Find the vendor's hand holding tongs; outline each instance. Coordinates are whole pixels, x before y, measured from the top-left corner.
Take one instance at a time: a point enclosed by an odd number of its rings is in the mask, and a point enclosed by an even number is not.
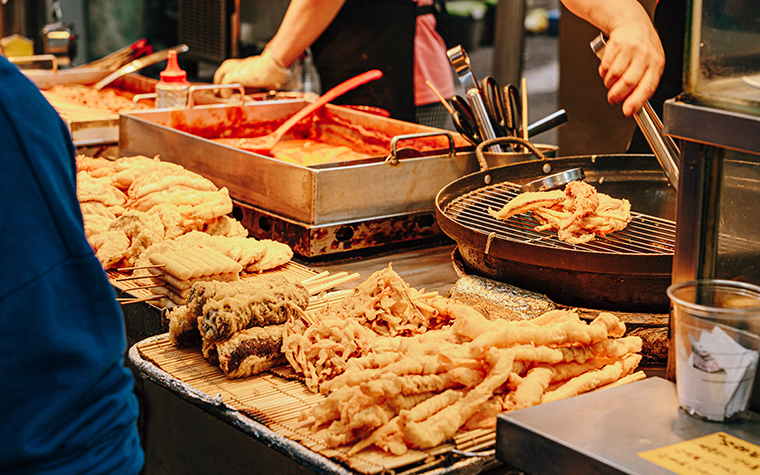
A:
[[[642,108],[634,114],[634,118],[638,126],[652,149],[654,154],[661,166],[669,182],[674,189],[678,192],[679,178],[680,149],[671,136],[664,135],[662,122],[647,100]],[[601,33],[590,44],[592,50],[598,58],[602,58],[606,45],[607,37]]]

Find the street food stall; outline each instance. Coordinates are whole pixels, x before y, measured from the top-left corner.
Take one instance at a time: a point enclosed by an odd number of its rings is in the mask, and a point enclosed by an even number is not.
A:
[[[326,104],[298,122],[293,120],[316,100],[305,94],[285,99],[197,104],[172,109],[138,108],[119,112],[119,158],[80,157],[78,181],[86,233],[121,300],[130,347],[129,360],[144,409],[141,423],[148,471],[196,469],[200,466],[250,469],[246,457],[267,459],[287,473],[304,469],[318,473],[474,473],[496,466],[496,414],[641,379],[664,367],[668,305],[662,300],[672,256],[674,194],[654,157],[638,156],[624,162],[613,156],[556,157],[556,148],[534,144],[522,137],[499,137],[473,145],[472,137],[392,119],[376,111]],[[522,187],[555,179],[559,173],[566,179],[536,189],[536,195],[550,194],[557,220],[568,220],[572,227],[543,223],[542,208],[524,208],[528,221],[510,230],[515,218],[493,214],[513,201]],[[294,122],[277,145],[262,149],[252,143]],[[488,204],[474,218],[458,208],[462,200]],[[231,444],[221,462],[199,448],[219,445]],[[536,364],[548,372],[537,387],[527,373]]]
[[[597,244],[619,258],[669,263],[672,235],[673,196],[667,191],[667,182],[653,157],[638,157],[625,169],[616,168],[612,157],[551,158],[530,143],[531,153],[486,153],[483,145],[474,149],[459,136],[330,104],[291,133],[296,140],[340,141],[331,145],[340,146],[361,137],[363,145],[373,152],[364,157],[311,165],[295,163],[236,147],[236,141],[248,137],[250,124],[263,123],[261,130],[271,131],[305,105],[299,102],[214,106],[190,109],[137,111],[121,114],[120,143],[125,154],[158,155],[160,159],[206,177],[229,192],[237,208],[255,207],[282,221],[299,222],[302,226],[337,225],[357,230],[363,221],[426,212],[441,222],[441,189],[472,177],[478,183],[513,187],[571,168],[584,167],[587,181],[610,193],[642,188],[641,183],[664,189],[648,201],[640,200],[642,214],[635,215],[636,224],[663,228],[649,251],[617,250],[615,234],[594,236]],[[465,473],[482,470],[497,464],[493,450],[496,434],[491,424],[457,431],[458,423],[437,438],[390,453],[377,447],[345,445],[368,429],[353,429],[335,434],[322,425],[319,429],[303,417],[332,400],[314,391],[316,384],[328,384],[308,375],[340,373],[299,355],[310,353],[310,345],[295,347],[290,365],[275,366],[265,373],[229,381],[222,368],[209,362],[198,347],[177,345],[174,309],[144,310],[158,305],[152,301],[136,302],[151,291],[115,270],[109,271],[121,297],[133,299],[123,308],[127,322],[154,320],[151,327],[160,330],[138,341],[130,351],[130,362],[141,379],[147,405],[153,408],[145,422],[146,440],[162,440],[179,417],[207,427],[197,409],[225,423],[220,433],[240,431],[279,454],[314,472],[363,473],[402,472]],[[622,338],[639,348],[646,332],[659,335],[647,339],[654,351],[647,351],[649,368],[662,364],[666,316],[657,295],[665,290],[657,268],[639,272],[643,280],[653,280],[647,300],[637,307],[632,299],[610,303],[588,300],[580,310],[567,291],[547,298],[548,285],[535,292],[505,281],[503,275],[477,273],[462,246],[479,251],[481,242],[462,242],[455,232],[431,246],[426,241],[396,242],[393,235],[373,246],[339,245],[315,254],[297,243],[305,238],[284,233],[256,236],[248,213],[237,213],[252,239],[283,239],[294,249],[293,260],[276,271],[308,284],[324,279],[323,273],[356,275],[356,279],[335,285],[332,291],[312,298],[345,299],[328,308],[352,307],[347,298],[360,296],[376,281],[397,283],[377,291],[388,300],[419,302],[416,310],[436,308],[437,319],[455,318],[450,310],[464,302],[497,318],[524,320],[552,312],[569,317],[583,334],[587,327],[596,328],[601,309],[608,310],[610,334]],[[187,454],[184,447],[201,442],[189,426],[184,431],[192,441],[147,446],[148,464],[180,466],[204,464],[198,453]],[[320,329],[331,313],[319,314],[319,302],[312,299],[303,324],[293,320],[293,343],[303,331],[327,335],[340,329]],[[477,383],[458,405],[450,407],[466,421],[478,411],[471,399],[491,396]],[[338,361],[347,354],[339,349],[345,340],[339,334],[324,350],[337,353],[324,361]],[[636,379],[645,375],[621,364],[610,382],[628,375]],[[391,148],[400,139],[409,142],[404,156]],[[157,408],[183,401],[174,416]],[[484,355],[464,364],[488,369]],[[572,259],[573,246],[557,252],[562,260]],[[356,410],[376,411],[379,406],[367,401]],[[354,419],[332,419],[333,430]],[[252,283],[272,273],[240,277]],[[458,335],[455,339],[477,339],[477,332]],[[429,336],[448,329],[431,324]],[[542,239],[553,240],[556,233],[543,230]],[[241,452],[235,451],[231,464],[240,464]],[[500,245],[501,237],[489,240],[495,251]],[[470,194],[463,188],[455,188],[456,197]],[[373,141],[386,144],[383,150],[372,149]],[[357,349],[352,359],[360,360],[364,350]],[[552,279],[556,272],[536,272]],[[637,354],[625,364],[643,359]],[[515,168],[524,163],[533,165],[527,169]],[[392,289],[405,289],[399,298]],[[619,349],[621,358],[631,350]],[[413,338],[419,328],[403,338]]]
[[[658,473],[657,462],[637,454],[718,430],[754,444],[760,419],[752,413],[738,425],[711,425],[679,412],[673,383],[665,379],[670,346],[668,285],[697,277],[757,280],[757,227],[748,216],[759,184],[753,80],[758,70],[750,68],[728,86],[700,83],[667,107],[665,132],[682,140],[678,192],[655,155],[557,155],[557,148],[531,143],[526,136],[492,137],[487,110],[478,110],[478,91],[469,90],[482,139],[392,119],[375,110],[326,104],[292,125],[276,145],[260,148],[255,139],[271,135],[319,99],[307,94],[240,96],[237,101],[189,99],[187,108],[139,108],[140,95],[149,95],[156,84],[133,75],[116,84],[143,86],[129,92],[133,107],[109,116],[99,141],[118,144],[118,158],[78,157],[78,189],[87,235],[121,302],[129,344],[128,358],[141,404],[140,429],[146,456],[145,473],[240,472],[374,474],[470,474],[509,469],[530,473]],[[714,49],[729,45],[740,44],[721,36]],[[728,130],[717,127],[713,114],[726,119]],[[656,425],[640,421],[642,412],[656,419]],[[68,122],[77,143],[78,121]],[[739,101],[723,93],[740,88]],[[757,64],[743,51],[742,64]],[[79,147],[94,144],[83,135]]]

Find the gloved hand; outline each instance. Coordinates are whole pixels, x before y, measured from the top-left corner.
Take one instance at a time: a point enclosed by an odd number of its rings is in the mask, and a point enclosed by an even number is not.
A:
[[[266,49],[261,55],[249,57],[244,59],[230,59],[223,62],[214,74],[214,83],[221,84],[239,83],[245,87],[258,88],[270,90],[280,90],[287,87],[292,79],[291,72],[286,68],[278,64]]]

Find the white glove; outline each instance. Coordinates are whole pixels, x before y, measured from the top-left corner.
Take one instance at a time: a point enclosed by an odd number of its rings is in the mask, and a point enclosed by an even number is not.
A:
[[[292,79],[291,71],[280,65],[274,60],[269,52],[265,50],[261,55],[249,57],[244,59],[230,59],[223,62],[214,74],[214,84],[225,84],[238,83],[246,87],[257,88],[269,90],[280,90],[287,87]]]

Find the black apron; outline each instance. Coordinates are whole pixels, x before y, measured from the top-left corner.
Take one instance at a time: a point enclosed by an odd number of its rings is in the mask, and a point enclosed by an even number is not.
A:
[[[649,101],[651,106],[659,118],[663,120],[664,101],[677,96],[683,92],[683,66],[684,62],[687,0],[660,0],[655,8],[654,22],[665,53],[665,67],[657,88]],[[653,152],[641,130],[636,127],[625,153],[640,154],[652,154]]]
[[[415,0],[347,0],[335,19],[320,37],[312,44],[311,49],[320,79],[323,92],[352,77],[372,69],[380,69],[383,73],[383,78],[358,87],[333,101],[337,104],[365,105],[378,107],[387,110],[394,119],[415,122],[414,81],[414,43],[417,9]]]

